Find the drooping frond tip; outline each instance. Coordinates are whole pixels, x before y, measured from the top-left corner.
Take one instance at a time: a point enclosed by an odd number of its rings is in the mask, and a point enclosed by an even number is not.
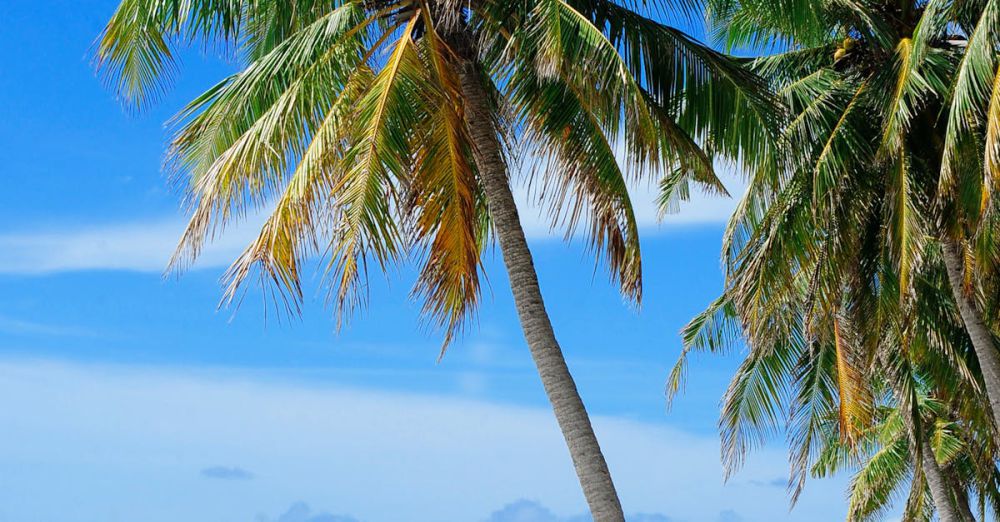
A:
[[[177,70],[169,40],[162,27],[153,21],[149,3],[136,0],[126,0],[121,3],[95,44],[94,64],[106,85],[114,92],[127,109],[143,109],[156,100],[173,80]]]
[[[191,42],[199,39],[206,43],[231,46],[238,40],[242,22],[247,18],[252,18],[259,6],[236,0],[123,0],[95,44],[94,63],[106,83],[129,109],[141,109],[156,101],[170,85],[177,71],[173,47],[175,43]]]

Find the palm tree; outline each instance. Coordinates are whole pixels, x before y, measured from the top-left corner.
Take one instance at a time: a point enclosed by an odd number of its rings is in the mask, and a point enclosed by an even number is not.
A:
[[[987,520],[988,512],[994,519],[999,513],[996,463],[981,456],[990,455],[994,440],[977,438],[981,433],[966,431],[967,425],[958,421],[949,420],[942,404],[921,392],[916,404],[925,420],[917,452],[904,413],[897,407],[886,405],[879,408],[876,414],[877,421],[862,433],[860,439],[849,444],[839,437],[835,426],[828,430],[812,473],[814,477],[822,478],[846,469],[853,471],[849,495],[848,520],[860,522],[880,519],[893,508],[895,498],[906,498],[903,514],[903,520],[931,520],[935,506],[944,506],[940,520],[976,521],[970,498],[976,501],[980,520]]]
[[[970,499],[977,500],[980,519],[987,520],[987,511],[997,516],[1000,471],[997,467],[997,446],[989,410],[979,381],[968,377],[969,364],[975,360],[974,350],[953,306],[936,304],[921,308],[909,332],[911,337],[897,340],[888,335],[886,347],[880,348],[876,365],[867,367],[864,376],[851,367],[844,373],[839,365],[835,377],[838,386],[854,394],[859,389],[870,390],[875,400],[866,404],[866,424],[848,423],[846,437],[842,416],[828,414],[824,428],[819,430],[819,450],[810,471],[812,476],[821,478],[851,467],[856,471],[851,483],[848,521],[878,520],[889,509],[909,478],[909,493],[906,498],[903,520],[930,520],[935,508],[942,521],[974,522]],[[917,286],[924,287],[932,282],[921,276]],[[934,281],[938,289],[943,287],[942,281]],[[846,394],[841,391],[841,409]],[[946,277],[940,270],[936,278]]]
[[[821,478],[845,469],[856,470],[851,486],[848,521],[876,520],[890,508],[909,477],[910,488],[904,520],[925,520],[936,510],[943,521],[973,521],[968,508],[970,492],[980,501],[980,512],[998,509],[997,443],[973,347],[947,289],[945,270],[939,260],[931,259],[915,276],[916,306],[906,314],[895,308],[899,292],[891,283],[872,299],[882,306],[870,311],[861,300],[853,302],[843,294],[858,296],[857,290],[818,269],[798,277],[794,290],[769,301],[769,309],[750,319],[739,315],[734,290],[728,290],[682,331],[686,349],[671,375],[668,390],[672,399],[682,385],[689,351],[733,352],[741,347],[744,333],[750,349],[725,394],[720,425],[727,477],[739,470],[747,453],[783,431],[787,437],[791,470],[789,485],[793,506],[810,476]],[[764,235],[778,233],[770,227]]]
[[[1000,355],[993,332],[1000,326],[988,305],[995,288],[998,259],[994,238],[997,228],[995,183],[1000,177],[1000,99],[995,48],[1000,41],[1000,3],[991,1],[955,2],[948,0],[911,1],[787,0],[780,2],[753,0],[712,0],[709,7],[720,35],[731,46],[761,46],[784,51],[754,61],[753,69],[765,77],[785,98],[792,114],[785,131],[785,153],[779,158],[748,158],[755,168],[754,181],[741,213],[733,219],[725,250],[734,264],[747,238],[740,235],[765,218],[766,208],[799,204],[780,200],[794,185],[801,193],[798,202],[808,200],[817,229],[826,233],[838,227],[876,227],[887,232],[878,238],[882,249],[870,252],[898,275],[900,299],[907,301],[912,295],[912,275],[920,266],[925,244],[935,241],[948,274],[948,283],[976,351],[995,420],[1000,420]]]
[[[928,429],[917,405],[913,351],[934,355],[936,382],[965,381],[966,396],[985,389],[989,409],[984,416],[965,410],[961,419],[992,435],[1000,415],[998,357],[991,329],[996,329],[997,267],[993,145],[989,96],[1000,96],[993,86],[999,2],[796,0],[713,0],[709,9],[720,36],[732,47],[761,47],[773,51],[749,64],[782,97],[788,113],[778,154],[742,155],[751,175],[750,186],[726,230],[723,252],[727,273],[725,294],[684,330],[687,349],[727,350],[745,338],[750,350],[727,391],[722,414],[723,457],[732,472],[751,450],[781,428],[784,413],[791,449],[793,502],[821,448],[824,421],[834,417],[839,438],[852,445],[872,425],[878,401],[873,382],[884,381],[895,405],[905,413],[908,451],[917,456],[942,520],[963,520],[962,503],[954,503],[924,444]],[[667,385],[672,394],[683,384],[683,357]],[[967,338],[974,357],[961,356]],[[996,449],[985,453],[992,467]]]
[[[520,158],[535,160],[538,180],[555,222],[572,235],[579,225],[627,300],[641,300],[641,261],[636,222],[627,190],[629,180],[675,168],[678,183],[696,180],[720,187],[713,176],[711,154],[762,147],[761,129],[767,129],[774,112],[751,75],[730,61],[642,12],[644,3],[603,0],[460,1],[456,0],[297,0],[290,2],[223,0],[123,0],[97,45],[97,63],[115,90],[131,105],[141,107],[155,100],[174,72],[174,45],[196,41],[234,51],[242,68],[195,100],[177,118],[180,127],[168,153],[168,165],[188,181],[192,217],[171,265],[182,266],[196,257],[205,241],[248,212],[274,205],[259,235],[227,272],[226,300],[238,300],[245,281],[254,274],[293,312],[301,305],[301,259],[328,251],[331,294],[341,318],[364,301],[363,286],[369,262],[383,269],[415,254],[423,264],[413,292],[425,301],[424,312],[445,331],[445,346],[473,313],[480,296],[481,255],[494,237],[500,245],[524,335],[564,436],[593,517],[598,521],[622,521],[622,508],[588,416],[553,332],[511,190],[509,168]],[[690,15],[694,1],[677,0],[666,5]],[[728,123],[733,114],[746,115],[739,126]],[[696,145],[696,139],[713,143],[707,153]]]

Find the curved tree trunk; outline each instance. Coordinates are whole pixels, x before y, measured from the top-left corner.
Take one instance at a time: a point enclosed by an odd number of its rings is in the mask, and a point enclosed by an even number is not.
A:
[[[964,291],[964,257],[961,245],[943,234],[941,238],[943,257],[948,275],[949,282],[960,313],[975,350],[981,369],[994,420],[995,428],[1000,420],[1000,355],[995,344],[992,333],[986,325],[983,316],[975,299]]]
[[[951,488],[954,493],[958,510],[967,522],[976,522],[976,519],[973,513],[970,505],[968,491],[965,490],[959,480],[955,477],[954,473],[949,473],[946,471],[945,475],[948,477]]]
[[[927,484],[939,518],[941,522],[976,522],[973,520],[968,520],[962,516],[953,501],[949,485],[935,457],[926,437],[921,436],[920,446],[921,462]]]
[[[605,460],[583,403],[563,356],[544,305],[536,273],[509,183],[506,163],[503,159],[488,97],[475,62],[467,54],[460,73],[466,120],[475,149],[474,155],[507,271],[523,333],[573,460],[576,472],[595,522],[624,522],[623,512]]]

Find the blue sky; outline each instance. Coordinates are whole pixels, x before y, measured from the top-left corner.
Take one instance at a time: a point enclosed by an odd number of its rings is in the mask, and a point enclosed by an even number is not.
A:
[[[116,3],[93,0],[74,2],[0,2],[5,34],[0,43],[5,62],[0,78],[0,142],[4,146],[0,198],[0,448],[0,521],[116,521],[331,522],[404,520],[522,522],[578,522],[586,507],[520,333],[499,255],[488,256],[489,288],[479,318],[438,364],[439,336],[419,320],[419,304],[408,300],[414,274],[406,267],[372,281],[369,308],[338,333],[318,283],[300,318],[275,317],[252,290],[238,312],[217,309],[220,272],[251,236],[252,222],[219,240],[192,271],[164,280],[162,269],[184,222],[177,198],[159,169],[168,132],[163,124],[177,109],[233,67],[213,56],[188,51],[178,82],[163,101],[138,117],[125,114],[91,71],[88,50]],[[720,290],[719,240],[731,201],[698,198],[658,225],[649,190],[637,186],[636,195],[644,228],[645,302],[640,312],[626,306],[582,248],[553,237],[527,202],[522,212],[555,328],[596,425],[625,504],[634,521],[708,521],[831,520],[843,518],[843,480],[813,482],[797,509],[789,514],[784,493],[785,456],[779,443],[756,455],[744,471],[723,486],[715,426],[719,399],[738,359],[696,358],[686,393],[669,413],[665,408],[664,380],[680,349],[679,328]]]

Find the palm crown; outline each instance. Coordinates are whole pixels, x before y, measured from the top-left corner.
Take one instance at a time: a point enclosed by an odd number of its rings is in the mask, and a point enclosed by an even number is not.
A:
[[[480,283],[480,254],[490,235],[490,218],[477,177],[470,139],[463,123],[455,46],[475,44],[483,80],[492,95],[496,131],[508,146],[508,161],[530,156],[537,166],[539,192],[550,201],[553,221],[574,228],[583,221],[591,243],[607,261],[612,276],[630,299],[641,297],[641,263],[636,222],[626,187],[635,176],[676,168],[685,176],[718,187],[709,156],[694,141],[720,128],[716,142],[722,151],[764,142],[749,123],[738,129],[723,120],[738,111],[767,122],[766,99],[755,93],[752,78],[734,64],[677,31],[631,9],[608,1],[472,2],[469,10],[443,3],[413,1],[183,2],[126,0],[112,19],[99,44],[98,60],[123,98],[140,106],[152,100],[173,73],[173,42],[205,39],[234,48],[246,66],[196,99],[178,117],[179,126],[167,163],[189,178],[193,215],[173,262],[192,260],[208,237],[248,210],[274,205],[260,235],[228,271],[229,299],[256,267],[292,306],[302,298],[299,283],[302,257],[329,249],[329,272],[337,303],[348,308],[358,302],[358,288],[369,261],[384,267],[415,249],[425,253],[416,292],[426,299],[428,313],[452,330],[476,304]],[[454,17],[467,17],[478,41],[460,43],[453,33]]]

